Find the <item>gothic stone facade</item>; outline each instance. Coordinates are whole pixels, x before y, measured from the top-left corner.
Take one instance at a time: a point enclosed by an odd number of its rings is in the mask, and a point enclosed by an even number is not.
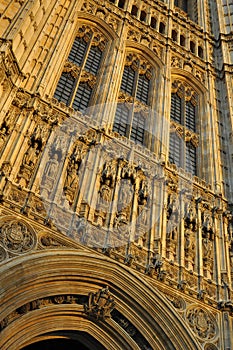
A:
[[[233,95],[232,72],[233,63],[232,20],[233,1],[229,0],[166,0],[162,1],[142,0],[3,0],[0,5],[0,205],[0,269],[1,279],[0,348],[6,350],[20,349],[43,340],[69,338],[83,343],[90,349],[189,349],[220,350],[233,348],[233,232],[232,227],[233,180],[232,171]]]

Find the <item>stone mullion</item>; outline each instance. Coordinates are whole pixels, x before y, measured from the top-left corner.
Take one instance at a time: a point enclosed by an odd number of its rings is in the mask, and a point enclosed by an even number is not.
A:
[[[206,145],[205,149],[207,149],[210,151],[205,155],[210,161],[207,167],[207,174],[209,181],[213,186],[217,193],[221,193],[221,183],[222,179],[221,172],[219,153],[219,148],[218,131],[217,124],[216,107],[216,103],[215,96],[213,91],[215,90],[214,85],[213,77],[210,71],[208,75],[209,97],[210,104],[209,109],[209,118],[208,123],[209,125],[207,131],[207,135],[204,135],[205,141],[206,141]],[[207,145],[213,146],[207,148]]]
[[[57,67],[60,67],[60,72],[62,72],[62,69],[65,59],[68,55],[67,44],[67,37],[71,37],[72,41],[76,38],[67,34],[75,31],[76,26],[76,22],[70,18],[72,15],[72,11],[74,11],[74,8],[71,8],[66,14],[60,27],[60,34],[57,34],[57,40],[52,50],[50,45],[48,46],[48,50],[52,51],[56,52],[56,55],[53,55],[47,58],[47,63],[46,67],[38,80],[37,88],[39,92],[43,95],[46,93],[50,94],[53,93],[57,84],[58,80],[54,79],[54,77],[57,73]],[[41,37],[40,43],[45,37],[45,35]],[[45,32],[46,35],[46,29]]]
[[[164,214],[164,199],[166,187],[163,181],[154,177],[153,181],[151,197],[151,208],[149,221],[150,227],[150,243],[149,247],[150,251],[156,250],[156,253],[162,254],[165,258],[166,255],[165,253],[166,245],[166,237],[162,236],[161,232],[165,232],[162,230]],[[158,202],[158,198],[161,200]]]
[[[65,176],[67,168],[68,160],[69,150],[73,143],[73,141],[71,137],[69,135],[65,134],[65,137],[67,141],[68,139],[68,143],[66,146],[65,152],[62,156],[63,162],[62,167],[59,163],[60,172],[57,183],[55,197],[55,201],[61,205],[63,204],[63,199],[65,199],[64,188],[64,184]]]
[[[167,214],[168,204],[167,206],[168,201],[169,193],[167,188],[165,184],[164,189],[164,193],[163,198],[164,200],[162,204],[162,216],[160,232],[161,232],[161,249],[162,257],[166,257],[167,259]]]
[[[204,273],[203,270],[203,258],[202,239],[202,220],[201,216],[202,212],[202,206],[198,200],[197,199],[197,204],[196,208],[197,212],[197,249],[197,259],[196,257],[197,265],[197,269],[199,289],[200,291],[202,288],[202,282]]]
[[[224,260],[226,270],[227,272],[227,277],[229,282],[229,286],[232,286],[232,282],[231,267],[230,257],[231,241],[231,237],[229,237],[228,227],[230,219],[230,217],[225,216],[224,215],[222,219],[223,231],[223,243],[224,247],[223,248],[225,252],[225,262]]]
[[[184,195],[182,191],[182,189],[179,194],[180,199],[179,202],[180,206],[178,224],[178,246],[177,248],[178,262],[181,269],[185,267],[185,258],[184,245],[185,241],[184,232],[184,218],[185,206]]]
[[[219,226],[219,220],[218,215],[215,211],[213,214],[213,224],[214,236],[213,240],[214,244],[213,249],[213,280],[215,280],[217,285],[220,286],[221,284],[221,277],[222,263],[221,259],[224,259],[224,257],[222,257],[222,247],[220,241],[221,240],[220,236],[221,234]],[[214,276],[214,271],[216,274],[216,276]],[[215,272],[214,270],[215,267]]]
[[[134,242],[135,240],[135,235],[140,236],[141,238],[141,234],[136,233],[136,223],[138,215],[137,211],[138,207],[138,195],[140,183],[140,179],[141,178],[137,177],[134,186],[134,193],[131,210],[130,223],[130,229],[129,240],[130,242]],[[146,208],[142,209],[145,210],[145,209]]]
[[[115,112],[117,107],[118,97],[119,92],[124,68],[125,56],[125,41],[127,37],[127,33],[128,29],[127,25],[121,24],[122,26],[121,31],[119,35],[119,39],[115,39],[112,43],[109,49],[110,51],[114,50],[115,54],[111,58],[111,63],[109,66],[109,73],[105,81],[105,85],[108,85],[108,89],[106,89],[106,93],[102,101],[107,103],[102,114],[102,118],[100,121],[102,125],[106,123],[112,126],[114,122]]]
[[[161,90],[160,92],[162,96],[161,100],[160,110],[162,118],[158,118],[161,122],[158,127],[159,129],[159,138],[158,153],[161,160],[164,161],[168,160],[169,152],[169,134],[168,130],[170,129],[170,111],[171,87],[171,70],[170,66],[171,56],[171,51],[169,46],[166,53],[166,63],[163,68],[163,74],[161,74],[161,78],[164,78],[163,84],[161,84]],[[160,94],[157,95],[160,96]]]
[[[118,162],[115,185],[113,191],[112,203],[110,207],[110,214],[109,227],[111,230],[114,225],[114,221],[116,217],[115,215],[117,212],[118,197],[120,186],[121,176],[122,166],[121,162]]]
[[[36,180],[39,173],[39,171],[42,159],[43,159],[43,155],[44,149],[46,146],[47,142],[49,139],[53,130],[54,129],[50,128],[47,124],[48,131],[49,131],[45,141],[44,139],[43,143],[42,141],[42,147],[39,154],[37,162],[32,172],[32,176],[31,176],[28,188],[32,191],[36,193],[37,191],[38,193],[38,184]]]
[[[11,153],[10,151],[5,159],[5,161],[9,161],[12,166],[12,170],[11,177],[14,178],[16,177],[16,174],[19,170],[24,155],[29,146],[29,141],[33,131],[36,125],[36,123],[31,121],[31,113],[25,109],[24,111],[23,109],[18,120],[18,127],[15,127],[13,132],[12,133],[11,137],[12,141],[15,140],[11,144]]]
[[[77,207],[77,212],[80,212],[82,202],[84,201],[89,207],[89,211],[88,218],[92,221],[93,216],[95,207],[92,207],[92,198],[94,190],[96,178],[96,176],[93,176],[94,172],[97,167],[100,155],[100,151],[98,148],[98,150],[93,156],[92,152],[87,149],[87,152],[84,157],[81,164],[81,168],[84,169],[83,172],[82,177],[80,177],[79,184],[79,190],[77,200],[76,209]]]
[[[99,188],[98,178],[97,173],[98,175],[98,168],[100,164],[101,156],[101,150],[98,146],[97,148],[97,152],[96,150],[92,152],[92,150],[89,151],[88,158],[86,163],[85,170],[83,178],[85,182],[81,185],[87,189],[88,189],[88,193],[85,199],[90,206],[90,209],[88,219],[91,221],[93,221],[98,199],[98,194],[96,190],[97,189]],[[87,168],[87,173],[86,171]]]
[[[12,131],[10,128],[10,135],[6,138],[3,152],[2,153],[0,159],[0,167],[3,161],[3,160],[8,162],[13,153],[12,152],[17,142],[15,140],[20,129],[20,121],[19,121],[21,118],[21,111],[17,111],[19,112],[14,114],[19,116],[14,121],[15,123],[14,128]],[[9,110],[10,111],[8,112],[13,114],[14,108]],[[5,117],[2,121],[2,124],[6,119]],[[7,145],[6,143],[7,141]]]

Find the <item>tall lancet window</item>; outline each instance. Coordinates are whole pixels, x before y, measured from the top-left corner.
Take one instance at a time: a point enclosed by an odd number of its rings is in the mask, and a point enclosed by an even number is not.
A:
[[[67,60],[65,63],[61,76],[58,82],[54,96],[59,102],[62,102],[76,110],[83,111],[90,105],[94,86],[95,86],[97,80],[97,76],[102,62],[103,54],[106,44],[106,40],[100,32],[96,30],[94,32],[91,28],[84,26],[79,29],[78,34],[75,39]]]
[[[198,96],[194,90],[189,86],[179,81],[174,81],[172,85],[171,103],[170,120],[171,129],[170,130],[169,159],[170,163],[176,164],[177,166],[182,168],[193,175],[197,175],[197,159],[198,135],[196,131],[197,115]]]
[[[152,70],[151,65],[143,58],[134,54],[129,54],[126,59],[125,67],[123,72],[118,100],[118,104],[115,115],[113,130],[139,144],[145,144],[146,128],[149,106],[149,94],[151,86]]]

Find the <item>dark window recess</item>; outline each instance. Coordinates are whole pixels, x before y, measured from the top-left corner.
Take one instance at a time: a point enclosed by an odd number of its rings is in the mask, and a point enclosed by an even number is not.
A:
[[[143,144],[144,139],[145,125],[145,118],[140,114],[142,113],[134,113],[133,121],[132,126],[131,132],[130,139],[136,142],[136,143]]]
[[[87,48],[87,44],[84,40],[83,38],[76,37],[76,38],[72,47],[69,55],[68,60],[74,63],[79,66],[82,64],[85,54]]]
[[[131,95],[132,95],[134,86],[135,75],[135,71],[129,66],[125,66],[122,78],[121,86],[121,90]]]
[[[137,6],[133,5],[132,8],[131,13],[133,16],[137,16],[138,12],[138,10]]]
[[[85,67],[84,69],[89,72],[95,75],[97,74],[100,64],[102,56],[102,51],[98,48],[100,47],[95,46],[91,46],[88,56],[88,57],[86,61]]]
[[[144,22],[146,21],[146,16],[147,16],[145,11],[141,11],[140,16],[140,20]]]
[[[139,75],[137,89],[136,98],[140,101],[146,104],[148,103],[149,87],[150,82],[148,78],[147,78],[144,73],[143,75]]]
[[[92,90],[87,83],[80,83],[76,92],[72,107],[76,110],[83,111],[88,107],[92,92]]]
[[[125,0],[119,0],[118,5],[118,7],[124,9],[125,4]]]
[[[190,41],[190,51],[193,53],[195,53],[195,50],[196,46],[194,42],[192,41]]]
[[[155,17],[151,17],[151,21],[150,26],[155,29],[156,29],[156,27],[157,21]]]
[[[165,34],[165,24],[162,22],[160,22],[159,27],[159,31],[161,34]]]
[[[69,104],[73,90],[74,90],[75,82],[75,78],[72,77],[70,73],[62,73],[62,74],[58,83],[54,96],[59,102],[62,102],[66,104],[66,105],[70,105]]]
[[[181,99],[176,93],[172,93],[171,98],[171,119],[178,123],[181,123]]]
[[[182,35],[180,35],[180,44],[181,46],[185,46],[185,41],[186,41],[184,36]]]
[[[203,52],[203,48],[200,46],[198,46],[198,56],[201,58],[205,57],[204,56]]]
[[[174,30],[172,30],[172,40],[177,42],[177,32]]]
[[[119,104],[117,107],[116,113],[115,114],[115,118],[113,127],[113,131],[117,132],[121,135],[125,136],[127,135],[127,131],[129,127],[128,122],[129,115],[129,111],[123,104]]]

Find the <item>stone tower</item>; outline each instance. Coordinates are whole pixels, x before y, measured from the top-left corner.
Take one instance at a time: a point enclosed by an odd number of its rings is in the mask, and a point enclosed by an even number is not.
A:
[[[233,83],[232,79],[233,59],[233,0],[2,0],[0,6],[0,278],[0,348],[4,350],[70,348],[120,350],[130,349],[159,350],[233,350],[233,227],[232,214],[233,192]]]

